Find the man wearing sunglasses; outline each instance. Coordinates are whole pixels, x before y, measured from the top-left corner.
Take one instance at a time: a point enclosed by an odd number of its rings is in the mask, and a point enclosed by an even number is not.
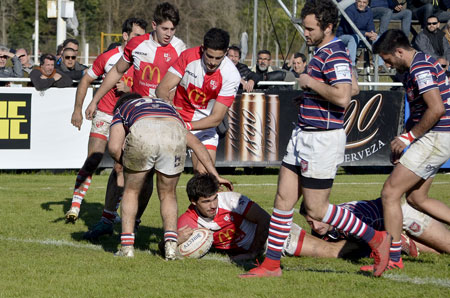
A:
[[[77,57],[77,53],[74,49],[70,48],[65,48],[63,51],[61,64],[57,66],[57,70],[58,69],[70,76],[73,80],[79,80],[83,77],[84,73],[87,68],[88,67],[76,61]]]
[[[23,75],[22,67],[20,62],[16,55],[10,51],[7,47],[3,46],[0,46],[0,78],[17,77],[22,77]],[[11,58],[13,65],[13,67],[6,67],[6,63],[9,58]],[[0,85],[1,87],[1,83],[5,83],[0,81]]]
[[[427,26],[418,34],[416,38],[414,47],[419,50],[431,56],[436,59],[441,56],[444,57],[448,60],[450,60],[450,45],[445,37],[445,33],[440,29],[440,22],[436,16],[433,15],[427,18]]]
[[[16,55],[19,59],[22,65],[22,70],[24,71],[24,75],[29,74],[30,74],[33,69],[34,66],[31,62],[30,64],[30,59],[27,50],[23,48],[20,48],[16,50]]]

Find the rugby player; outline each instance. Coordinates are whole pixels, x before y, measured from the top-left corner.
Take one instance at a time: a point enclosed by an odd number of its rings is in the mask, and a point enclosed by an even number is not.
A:
[[[385,232],[377,231],[363,222],[346,209],[329,203],[329,196],[338,166],[344,159],[346,136],[343,127],[345,109],[350,102],[352,91],[352,78],[351,63],[344,44],[335,37],[335,30],[338,19],[338,11],[332,0],[315,0],[306,2],[301,14],[307,45],[316,47],[313,57],[308,66],[307,73],[299,76],[299,85],[304,91],[300,104],[297,127],[293,131],[280,169],[277,192],[269,228],[268,247],[265,260],[261,265],[239,276],[243,278],[274,276],[281,276],[280,260],[284,241],[288,237],[293,217],[294,206],[302,195],[308,215],[315,219],[331,225],[370,244],[375,263],[374,276],[380,276],[389,262],[389,249],[391,237]]]
[[[407,235],[401,233],[402,251],[413,257],[417,257],[419,251],[438,253],[450,253],[450,230],[447,229],[444,224],[413,208],[405,201],[401,205],[403,217],[402,226]],[[377,230],[385,230],[384,223],[382,200],[379,198],[374,200],[369,200],[355,201],[339,204],[343,208],[349,210],[364,222]],[[349,240],[359,244],[356,246],[358,255],[365,257],[369,256],[370,250],[366,244],[340,231],[328,224],[315,220],[307,215],[303,201],[300,208],[300,214],[304,216],[313,231],[313,235],[321,238],[327,241],[334,241]],[[354,250],[343,253],[345,255],[354,254]],[[398,268],[403,268],[403,263],[399,262]]]
[[[125,48],[122,56],[107,75],[102,84],[95,94],[90,104],[86,110],[86,118],[90,119],[94,116],[95,109],[100,98],[113,87],[121,76],[130,69],[133,69],[133,82],[132,91],[142,95],[155,96],[155,90],[161,79],[166,73],[168,68],[175,62],[179,55],[186,47],[184,43],[174,35],[180,19],[178,9],[169,3],[165,2],[157,5],[154,12],[152,24],[153,32],[139,36],[128,43]],[[113,225],[111,221],[103,218],[84,235],[84,239],[95,240],[103,234],[111,234],[113,230]],[[149,176],[146,186],[147,190],[151,194],[153,187],[153,179]],[[110,195],[106,195],[106,200],[115,197],[114,193],[122,194],[119,190]],[[146,204],[143,204],[138,216],[138,224],[140,215],[144,212]],[[110,200],[112,202],[104,205],[117,206],[117,200]]]
[[[122,75],[115,83],[115,86],[107,93],[102,96],[93,119],[88,144],[88,155],[82,167],[78,172],[75,184],[71,206],[70,210],[65,214],[66,222],[70,222],[74,223],[78,218],[80,210],[81,204],[91,183],[92,175],[100,163],[105,152],[114,106],[120,95],[124,92],[128,92],[132,84],[132,70]],[[104,53],[97,57],[92,66],[82,78],[77,88],[74,110],[71,119],[71,123],[80,130],[83,121],[82,110],[83,103],[88,89],[92,82],[97,79],[108,73],[121,56],[123,52],[123,48],[131,38],[144,34],[146,29],[147,24],[144,20],[135,18],[129,18],[122,24],[122,31],[123,45]],[[111,173],[108,183],[107,192],[105,199],[105,209],[102,217],[107,221],[114,221],[115,217],[115,207],[117,203],[117,198],[108,199],[108,191],[121,186],[123,190],[123,177],[121,177],[121,169],[118,170],[114,169]]]
[[[110,139],[108,145],[109,152],[114,160],[123,165],[125,182],[123,199],[121,205],[122,226],[121,241],[121,247],[116,256],[134,257],[134,231],[136,215],[138,210],[138,198],[147,176],[153,168],[156,170],[158,195],[161,202],[160,208],[164,231],[165,255],[166,260],[174,260],[177,244],[177,214],[176,185],[184,168],[186,145],[193,149],[207,170],[216,177],[230,189],[233,189],[230,181],[219,177],[205,148],[199,140],[185,128],[185,124],[173,106],[159,99],[143,98],[137,93],[125,95],[118,100],[110,132]]]
[[[400,247],[400,236],[402,228],[401,197],[405,194],[408,202],[415,208],[445,223],[450,224],[450,208],[442,202],[428,197],[428,193],[435,175],[439,169],[450,157],[450,90],[445,71],[435,59],[425,53],[417,51],[411,46],[408,39],[401,30],[387,30],[374,45],[374,53],[379,54],[387,66],[392,66],[400,73],[405,73],[403,82],[410,108],[410,117],[406,123],[404,131],[391,142],[391,160],[395,165],[394,169],[384,185],[381,193],[386,230],[392,235],[393,240],[390,252],[389,268],[397,268],[401,264]]]
[[[191,48],[183,52],[175,64],[169,70],[162,80],[156,91],[157,97],[171,102],[170,90],[177,86],[173,104],[178,110],[189,130],[199,138],[208,150],[214,163],[219,139],[216,128],[224,118],[236,95],[240,81],[240,75],[234,64],[226,55],[230,38],[228,33],[222,29],[212,28],[205,34],[202,46]],[[198,172],[204,172],[204,168],[199,162],[194,152],[192,159],[194,169]]]

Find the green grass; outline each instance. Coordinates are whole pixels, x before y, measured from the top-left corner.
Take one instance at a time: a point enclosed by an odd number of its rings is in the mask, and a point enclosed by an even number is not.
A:
[[[284,269],[282,278],[241,280],[236,276],[250,268],[251,262],[238,266],[229,262],[228,258],[220,254],[210,253],[200,260],[164,261],[157,253],[157,243],[162,236],[159,202],[155,193],[145,214],[136,241],[137,252],[134,259],[115,258],[113,254],[119,243],[120,225],[116,226],[113,237],[102,238],[100,243],[94,245],[82,239],[83,233],[99,219],[102,211],[107,175],[96,175],[81,210],[81,217],[75,225],[64,223],[64,212],[69,208],[75,175],[55,175],[45,174],[0,174],[0,297],[233,297],[450,297],[450,255],[421,254],[418,259],[404,258],[405,270],[388,272],[378,279],[359,273],[359,267],[364,264],[371,264],[371,260],[350,261],[333,259],[297,258],[284,258],[282,262]],[[335,203],[363,199],[375,199],[379,194],[387,175],[338,175],[330,200]],[[276,189],[277,175],[248,176],[226,176],[234,182],[236,190],[250,197],[270,213]],[[450,206],[450,175],[438,174],[430,192],[430,196],[440,199]],[[184,187],[191,175],[183,174],[178,187],[179,214],[189,205]],[[303,227],[307,227],[305,221],[297,213],[294,220]]]

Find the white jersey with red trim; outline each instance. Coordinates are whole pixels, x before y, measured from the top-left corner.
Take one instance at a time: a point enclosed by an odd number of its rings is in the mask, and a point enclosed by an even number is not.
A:
[[[181,78],[173,101],[175,106],[183,108],[179,112],[185,122],[195,121],[209,116],[216,101],[230,107],[235,98],[240,82],[240,75],[236,67],[228,57],[224,57],[217,70],[211,73],[206,72],[206,68],[202,58],[202,51],[201,47],[195,47],[187,50],[182,53],[176,62],[168,71]]]
[[[152,33],[148,33],[143,35],[132,38],[126,45],[123,55],[125,61],[133,65],[134,69],[134,82],[132,91],[144,96],[156,97],[155,90],[171,65],[175,63],[181,52],[185,50],[186,46],[182,40],[174,36],[171,41],[167,46],[161,46],[158,42],[153,39]]]
[[[203,227],[213,231],[213,244],[215,248],[224,250],[235,249],[240,249],[249,250],[255,236],[256,229],[257,225],[245,219],[247,213],[253,204],[249,198],[239,193],[233,192],[220,192],[218,195],[218,206],[216,215],[213,219],[205,218],[198,214],[195,206],[191,204],[186,212],[179,217],[178,222],[178,229],[187,225],[192,228]]]
[[[103,53],[97,57],[92,66],[87,71],[88,75],[94,79],[98,79],[108,73],[117,62],[123,54],[123,50],[121,46],[115,48]],[[114,111],[114,107],[117,101],[121,94],[115,86],[104,95],[98,104],[98,109],[103,112],[112,115]],[[133,84],[133,69],[131,68],[122,76],[121,80],[124,81],[127,86],[131,88]]]

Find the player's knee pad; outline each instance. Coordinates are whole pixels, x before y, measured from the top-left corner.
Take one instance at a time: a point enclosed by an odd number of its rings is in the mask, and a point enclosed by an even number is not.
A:
[[[403,216],[403,229],[411,235],[417,237],[419,237],[429,225],[432,218],[426,214],[419,211],[415,209],[405,202],[401,204]]]

